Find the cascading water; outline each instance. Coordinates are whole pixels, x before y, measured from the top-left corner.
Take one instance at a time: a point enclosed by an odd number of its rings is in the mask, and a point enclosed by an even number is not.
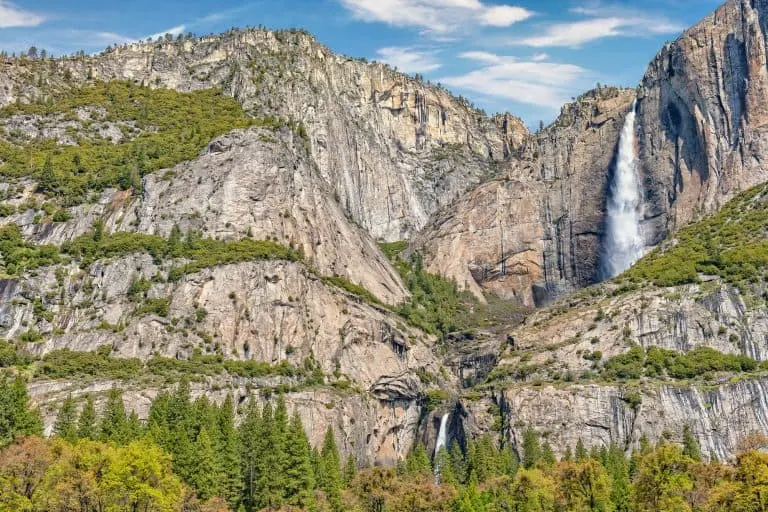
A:
[[[644,242],[640,229],[640,215],[639,210],[642,200],[639,181],[636,174],[635,133],[636,103],[626,118],[620,137],[616,168],[610,188],[607,207],[606,230],[600,271],[602,279],[609,279],[621,273],[627,269],[642,256],[644,249]]]
[[[438,459],[438,455],[441,449],[447,448],[447,428],[449,416],[449,412],[442,416],[433,458],[434,462],[434,469],[435,483],[439,485],[440,477],[440,462]]]

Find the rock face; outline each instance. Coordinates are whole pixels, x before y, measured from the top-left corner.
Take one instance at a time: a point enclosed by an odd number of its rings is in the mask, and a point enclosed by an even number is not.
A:
[[[586,94],[576,102],[565,106],[558,120],[550,127],[525,142],[519,158],[511,160],[503,176],[485,183],[439,213],[428,227],[419,234],[413,245],[426,253],[430,270],[446,275],[478,296],[484,290],[529,306],[546,304],[554,297],[595,282],[598,278],[599,256],[604,220],[605,198],[621,127],[634,99],[633,91],[606,88]]]
[[[193,40],[124,45],[93,58],[62,60],[38,71],[49,89],[64,88],[70,84],[62,79],[67,72],[73,81],[120,79],[186,91],[219,85],[257,115],[274,115],[302,123],[308,136],[311,155],[321,175],[350,216],[375,237],[392,241],[407,238],[425,224],[429,215],[493,173],[496,163],[511,153],[528,133],[520,120],[508,115],[495,121],[444,90],[403,75],[382,64],[372,64],[334,54],[303,32],[249,30]],[[45,95],[23,79],[34,73],[6,65],[10,80],[0,98],[0,107],[19,98],[28,99]]]
[[[298,411],[312,446],[321,446],[328,427],[332,426],[336,436],[337,444],[343,453],[355,455],[358,460],[383,465],[394,465],[409,450],[420,424],[420,407],[413,402],[400,400],[389,402],[367,399],[360,394],[335,392],[326,388],[292,393],[286,396],[286,405],[289,411],[294,410]],[[97,396],[96,409],[103,407],[106,395],[113,385],[125,386],[124,382],[96,381],[85,384],[62,381],[39,381],[30,385],[30,394],[41,407],[47,432],[51,433],[55,420],[58,404],[70,394],[77,400],[83,399],[86,394]],[[263,403],[268,398],[246,387],[247,382],[211,380],[192,386],[192,398],[204,394],[217,403],[223,401],[227,393],[231,393],[237,403],[242,404],[252,398]],[[147,416],[152,399],[162,390],[152,387],[125,389],[123,397],[127,411],[136,411],[141,418]]]
[[[650,65],[639,90],[638,130],[640,167],[646,193],[645,231],[649,243],[656,244],[668,234],[705,212],[711,212],[737,192],[768,179],[768,172],[764,163],[768,152],[768,112],[765,101],[768,96],[768,72],[766,42],[768,35],[768,2],[761,0],[731,0],[675,41],[663,48]]]
[[[59,244],[91,230],[94,221],[101,219],[109,232],[127,231],[168,236],[175,224],[184,233],[195,231],[206,237],[222,239],[237,239],[248,236],[258,239],[276,239],[285,245],[291,245],[303,252],[307,260],[323,275],[339,275],[363,286],[384,302],[392,304],[401,302],[408,296],[399,276],[368,234],[350,222],[310,159],[302,142],[289,132],[277,133],[252,128],[246,131],[238,130],[213,141],[198,159],[146,176],[141,197],[132,197],[128,191],[105,191],[97,204],[77,206],[73,213],[73,220],[62,223],[34,224],[34,212],[28,211],[0,219],[0,223],[14,222],[21,226],[27,237],[41,243]],[[27,194],[12,202],[20,204],[31,197]]]
[[[768,413],[765,397],[768,390],[768,379],[763,377],[724,385],[717,388],[698,388],[694,386],[659,386],[646,388],[636,397],[629,398],[629,392],[620,386],[600,385],[573,385],[565,388],[549,385],[538,387],[512,387],[504,390],[495,398],[506,406],[503,436],[521,451],[523,432],[530,427],[537,431],[553,448],[560,457],[569,446],[572,450],[581,438],[586,448],[607,446],[613,443],[628,450],[639,447],[640,437],[645,435],[652,444],[665,436],[676,442],[682,442],[684,428],[687,424],[699,442],[703,455],[723,461],[732,459],[742,441],[754,432],[765,432]],[[486,432],[494,422],[488,410],[499,410],[494,401],[487,400],[471,403],[468,407],[473,423],[465,426]]]
[[[1,221],[18,223],[29,240],[58,245],[90,231],[95,220],[104,221],[105,231],[169,235],[173,228],[211,238],[234,240],[246,237],[277,240],[303,253],[305,262],[255,261],[208,267],[174,282],[167,279],[169,270],[184,261],[157,262],[149,254],[131,254],[95,262],[82,268],[66,263],[0,282],[0,338],[13,339],[32,329],[44,338],[25,347],[39,356],[60,349],[89,352],[109,345],[113,357],[148,359],[156,355],[185,361],[198,353],[238,360],[302,366],[308,358],[316,362],[323,374],[360,393],[337,394],[329,387],[290,393],[286,400],[297,407],[313,440],[319,441],[330,423],[335,426],[343,449],[365,461],[390,464],[407,453],[421,416],[421,400],[426,389],[417,374],[434,376],[435,384],[450,389],[455,385],[449,375],[442,376],[432,337],[406,326],[402,319],[384,307],[370,304],[323,279],[336,274],[363,286],[383,301],[394,304],[408,298],[400,278],[368,234],[351,222],[312,162],[302,141],[291,133],[253,129],[235,131],[213,141],[197,159],[144,177],[143,192],[138,198],[121,191],[104,191],[98,203],[74,207],[72,220],[59,223],[36,223],[29,212],[12,214]],[[235,390],[244,401],[251,391],[295,381],[238,379],[223,382],[208,380],[200,391],[216,396]],[[104,391],[110,385],[37,381],[33,390],[38,401],[53,408],[62,395],[51,391],[64,387],[79,396],[89,390]],[[131,284],[140,278],[151,281],[146,298],[168,300],[168,314],[140,311],[145,297],[130,297]],[[143,415],[156,384],[120,383],[129,386],[125,405]],[[25,195],[14,201],[25,201],[33,195],[29,184]]]

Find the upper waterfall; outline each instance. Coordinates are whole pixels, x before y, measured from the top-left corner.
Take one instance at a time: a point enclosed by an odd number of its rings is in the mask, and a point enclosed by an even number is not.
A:
[[[601,258],[601,279],[609,279],[623,272],[642,256],[644,248],[644,242],[640,229],[642,194],[636,171],[635,136],[636,101],[626,117],[620,137],[616,167],[610,187],[606,213],[606,231]]]

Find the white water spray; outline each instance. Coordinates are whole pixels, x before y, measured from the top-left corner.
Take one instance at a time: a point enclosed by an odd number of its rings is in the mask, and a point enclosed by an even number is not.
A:
[[[601,277],[609,280],[627,269],[643,255],[644,243],[640,230],[640,215],[639,210],[642,200],[639,183],[636,172],[635,133],[636,104],[633,104],[632,110],[627,116],[620,137],[616,168],[611,185],[607,207],[606,234],[601,261]]]
[[[434,473],[436,486],[438,485],[440,480],[440,462],[437,457],[441,449],[447,448],[447,429],[449,416],[449,412],[442,416],[433,458],[434,462]]]

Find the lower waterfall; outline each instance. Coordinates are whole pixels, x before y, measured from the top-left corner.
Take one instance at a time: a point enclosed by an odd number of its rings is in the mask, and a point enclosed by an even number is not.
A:
[[[440,460],[438,459],[438,455],[441,449],[447,448],[447,428],[449,416],[449,412],[442,416],[437,438],[433,457],[434,465],[435,484],[439,484],[440,478]]]

